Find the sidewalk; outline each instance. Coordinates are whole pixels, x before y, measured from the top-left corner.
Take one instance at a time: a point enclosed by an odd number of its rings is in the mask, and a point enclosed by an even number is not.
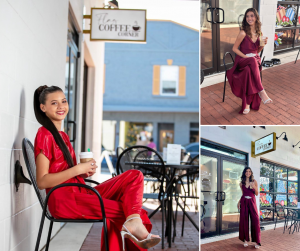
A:
[[[261,232],[261,242],[262,246],[257,250],[264,251],[276,251],[295,250],[299,250],[300,242],[300,232],[296,232],[289,234],[286,230],[283,235],[283,226],[274,230],[267,230]],[[242,242],[236,237],[224,240],[201,245],[201,251],[230,251],[242,250],[244,251],[249,249],[256,250],[254,247],[254,243],[247,243],[250,245],[246,248],[244,247]]]
[[[226,88],[225,103],[222,102],[223,94],[224,82],[206,87],[201,88],[201,124],[204,125],[283,125],[300,125],[300,101],[299,97],[300,93],[300,60],[295,64],[292,62],[270,68],[263,71],[262,76],[263,80],[262,83],[268,94],[274,103],[269,105],[261,104],[259,111],[255,111],[251,110],[249,114],[245,115],[239,113],[242,104],[241,99],[233,95],[228,81],[227,80]]]
[[[194,251],[199,251],[199,233],[190,222],[186,217],[185,222],[185,226],[184,235],[185,236],[181,237],[182,216],[182,212],[178,212],[178,217],[176,229],[177,229],[177,236],[174,243],[172,243],[172,248],[168,248],[168,244],[165,239],[165,249],[161,249],[161,243],[153,248],[149,249],[150,250],[163,251],[161,250],[174,251],[181,251],[185,250]],[[102,225],[102,223],[94,224],[87,236],[80,250],[81,251],[100,251],[100,240]],[[162,231],[161,230],[161,213],[156,213],[151,219],[153,226],[151,233],[161,235]],[[199,221],[199,213],[195,214],[194,212],[191,212],[190,215],[194,220],[197,224]]]

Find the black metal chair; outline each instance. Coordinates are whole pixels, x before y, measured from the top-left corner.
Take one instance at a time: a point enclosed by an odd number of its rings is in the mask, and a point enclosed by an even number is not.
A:
[[[300,48],[299,50],[294,64],[296,64],[300,51]]]
[[[203,83],[204,79],[204,72],[201,68],[200,75],[201,73],[201,85]]]
[[[223,58],[223,62],[225,69],[225,75],[224,84],[223,99],[223,103],[225,99],[226,84],[227,70],[228,70],[226,66],[225,57],[229,54],[231,58],[233,64],[234,64],[234,60],[231,53],[229,52],[225,52]],[[263,49],[260,54],[260,58],[262,58],[263,52],[264,49]],[[260,72],[261,82],[262,80],[262,71],[260,71]],[[264,57],[263,60],[262,59],[261,64],[264,62]]]
[[[199,228],[187,213],[185,209],[186,207],[186,200],[188,199],[192,199],[199,200],[199,197],[197,191],[197,181],[199,180],[199,154],[193,158],[190,162],[189,164],[191,165],[198,166],[198,168],[191,170],[188,169],[184,174],[178,176],[175,182],[175,186],[176,190],[175,189],[176,210],[174,223],[173,242],[174,242],[176,234],[176,226],[177,218],[178,206],[182,209],[183,213],[182,226],[181,236],[183,236],[184,232],[184,228],[185,216],[189,217],[188,218],[199,232]],[[180,193],[178,187],[178,183],[183,189],[184,195],[180,195]],[[180,198],[183,202],[183,206],[178,202]],[[186,183],[187,189],[187,191],[184,186]],[[186,179],[186,182],[184,182],[184,179]],[[198,205],[198,202],[196,202],[196,205]],[[195,207],[197,211],[197,207],[195,206]]]
[[[35,251],[39,251],[39,246],[44,224],[45,218],[46,216],[50,223],[46,245],[45,251],[48,251],[50,242],[52,229],[53,225],[53,222],[70,223],[94,223],[103,222],[103,226],[105,239],[105,247],[106,251],[109,251],[108,242],[107,228],[105,212],[103,203],[102,198],[96,189],[90,186],[82,184],[72,183],[67,183],[55,186],[50,191],[46,196],[45,190],[39,190],[36,180],[36,169],[34,153],[34,148],[31,142],[25,137],[22,142],[22,150],[27,169],[32,183],[38,198],[43,211],[35,249]],[[103,220],[95,220],[83,219],[85,220],[77,219],[56,219],[52,217],[47,207],[48,205],[48,200],[51,194],[57,189],[63,187],[67,187],[72,186],[82,187],[90,190],[94,192],[98,197],[103,217]],[[87,182],[93,183],[98,185],[99,183],[95,181],[91,180],[84,180]]]
[[[291,210],[292,219],[292,223],[290,227],[288,228],[290,228],[289,233],[290,235],[291,231],[292,225],[294,225],[294,228],[292,234],[295,232],[296,229],[298,233],[299,232],[300,226],[300,218],[298,216],[298,210]]]
[[[118,146],[116,150],[116,155],[118,159],[120,155],[124,150],[121,146]]]
[[[276,225],[279,217],[279,219],[285,219],[285,222],[284,227],[285,229],[286,219],[286,218],[284,206],[283,206],[279,203],[275,203],[275,205],[274,218],[276,215],[274,230],[276,229]]]
[[[146,146],[133,146],[124,150],[120,155],[117,162],[116,169],[118,175],[128,170],[136,169],[142,172],[145,179],[152,178],[154,182],[159,183],[158,193],[144,193],[142,198],[149,199],[156,199],[161,203],[149,216],[150,219],[159,209],[162,209],[162,248],[164,248],[164,234],[165,208],[166,204],[165,201],[167,198],[165,189],[167,185],[168,179],[164,162],[162,158],[158,152],[153,149]],[[137,164],[127,164],[129,163],[139,163]]]

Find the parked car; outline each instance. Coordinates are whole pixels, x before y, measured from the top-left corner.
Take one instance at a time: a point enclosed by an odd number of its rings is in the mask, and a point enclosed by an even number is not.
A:
[[[183,146],[188,154],[189,152],[192,159],[193,158],[199,154],[199,142],[195,142],[193,143],[189,143]]]

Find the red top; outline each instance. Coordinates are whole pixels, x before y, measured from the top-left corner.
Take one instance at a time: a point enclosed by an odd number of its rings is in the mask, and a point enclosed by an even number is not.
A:
[[[50,161],[49,169],[49,173],[55,173],[63,171],[69,168],[67,162],[64,157],[62,152],[59,147],[56,143],[54,138],[50,131],[49,131],[44,127],[39,127],[38,131],[35,139],[34,148],[35,159],[41,151]],[[65,132],[59,131],[62,138],[66,144],[69,150],[73,160],[74,166],[77,165],[76,156],[73,148],[70,142],[69,137]],[[65,183],[78,183],[85,184],[84,179],[80,176],[76,176],[64,182]],[[85,188],[71,187],[66,188],[71,192],[79,192],[88,193]],[[52,188],[48,188],[45,193],[48,193]]]

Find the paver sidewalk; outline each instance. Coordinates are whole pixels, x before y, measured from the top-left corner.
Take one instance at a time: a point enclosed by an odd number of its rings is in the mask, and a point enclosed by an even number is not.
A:
[[[148,250],[153,250],[160,251],[164,250],[171,251],[181,251],[185,250],[192,251],[199,251],[199,233],[190,222],[186,217],[185,222],[185,226],[184,235],[185,236],[181,237],[181,232],[182,212],[178,212],[178,217],[176,229],[177,229],[177,236],[174,243],[172,243],[172,248],[168,248],[168,244],[165,239],[165,249],[161,249],[161,243],[154,247]],[[100,239],[102,226],[102,222],[94,224],[86,238],[80,250],[81,251],[100,251]],[[161,235],[162,231],[161,230],[161,213],[156,213],[151,219],[153,226],[151,233]],[[199,221],[199,213],[195,214],[194,212],[190,212],[190,215],[194,220],[197,224]]]
[[[281,251],[296,250],[300,250],[300,232],[296,232],[289,234],[286,230],[283,235],[283,227],[279,228],[276,228],[276,230],[267,230],[261,232],[261,242],[262,246],[257,250],[264,251]],[[225,240],[219,241],[201,245],[201,251],[221,251],[219,250],[225,251],[229,250],[231,251],[244,250],[242,251],[251,250],[256,250],[253,243],[247,243],[250,245],[246,248],[244,247],[242,242],[236,237]]]
[[[263,79],[262,83],[267,93],[274,103],[267,105],[261,104],[259,111],[251,110],[249,114],[245,115],[237,113],[240,111],[242,102],[241,99],[233,95],[228,80],[226,86],[226,90],[225,103],[222,102],[223,94],[224,82],[207,87],[201,88],[201,124],[204,125],[283,125],[300,125],[300,61],[299,59],[295,65],[293,62],[263,70],[262,75]]]

